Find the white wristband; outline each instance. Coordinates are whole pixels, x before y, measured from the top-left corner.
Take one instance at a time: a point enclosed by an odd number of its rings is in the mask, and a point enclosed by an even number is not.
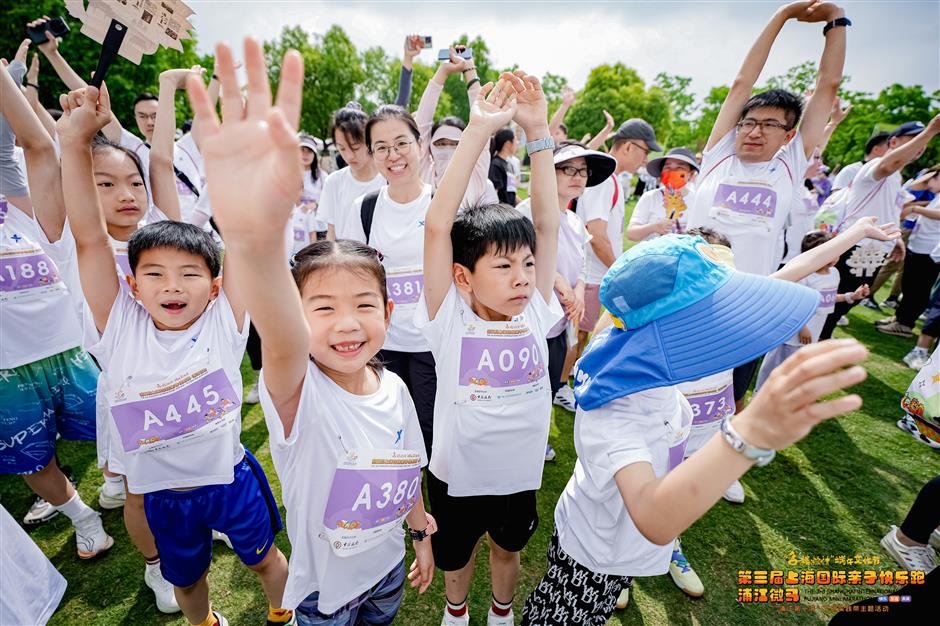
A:
[[[855,300],[854,300],[852,293],[845,293],[844,296],[845,301],[850,304],[853,304]]]

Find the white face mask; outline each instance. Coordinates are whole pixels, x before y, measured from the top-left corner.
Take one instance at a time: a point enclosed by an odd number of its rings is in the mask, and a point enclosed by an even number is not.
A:
[[[457,146],[437,146],[432,143],[430,149],[434,165],[433,176],[435,187],[443,177],[447,167],[455,152]]]

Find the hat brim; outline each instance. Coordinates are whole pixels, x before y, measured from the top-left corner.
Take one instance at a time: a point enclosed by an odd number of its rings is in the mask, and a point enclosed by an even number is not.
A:
[[[745,364],[765,354],[797,333],[814,314],[819,303],[819,292],[798,284],[736,271],[727,282],[710,295],[687,307],[635,329],[612,328],[607,337],[598,337],[603,343],[595,355],[591,349],[584,358],[594,358],[597,368],[575,388],[579,407],[590,410],[623,396],[654,388],[677,384],[701,378]]]
[[[593,154],[587,154],[583,156],[591,173],[587,180],[586,187],[592,187],[601,184],[613,175],[616,169],[616,161],[614,158],[602,153],[597,153]]]
[[[673,159],[681,161],[690,165],[690,166],[695,172],[699,172],[699,166],[693,159],[681,154],[666,154],[649,161],[646,166],[648,174],[656,178],[660,177],[662,173],[662,169],[667,159]]]

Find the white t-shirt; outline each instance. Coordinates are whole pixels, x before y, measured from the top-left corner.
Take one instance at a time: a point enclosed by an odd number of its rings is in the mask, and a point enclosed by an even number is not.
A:
[[[187,133],[179,141],[174,144],[174,165],[176,169],[183,173],[201,195],[205,193],[205,180],[203,160],[196,145],[191,133]],[[152,198],[151,183],[149,173],[150,146],[137,136],[126,129],[122,129],[120,145],[131,150],[136,153],[140,160],[144,176],[144,182],[150,198]],[[180,203],[181,215],[186,216],[192,211],[200,196],[195,194],[177,175],[175,181]]]
[[[0,624],[46,624],[56,610],[67,587],[66,580],[33,541],[5,509],[0,505],[0,587],[4,590],[0,597]]]
[[[801,186],[794,195],[785,234],[786,248],[786,254],[780,263],[787,263],[801,253],[802,240],[805,234],[813,230],[815,222],[815,216],[819,209],[819,205],[816,196],[805,187]]]
[[[829,268],[826,273],[815,272],[797,282],[818,291],[820,295],[820,300],[816,311],[811,319],[806,324],[811,334],[813,343],[818,341],[823,326],[828,315],[834,311],[840,278],[839,272],[834,268]],[[786,341],[787,345],[798,347],[802,345],[797,334]]]
[[[415,200],[404,204],[397,203],[389,197],[387,185],[381,188],[377,200],[368,244],[380,252],[382,256],[382,263],[386,270],[388,295],[395,303],[384,347],[389,350],[408,352],[425,352],[431,349],[422,333],[415,327],[414,316],[423,287],[424,222],[431,200],[432,186],[424,183],[421,193]],[[345,237],[365,243],[366,239],[362,227],[360,210],[364,196],[355,199],[345,217],[334,222],[338,239],[341,227]]]
[[[861,160],[847,165],[839,171],[835,178],[832,186],[833,190],[843,188],[849,186],[864,164]]]
[[[434,413],[434,435],[430,471],[447,485],[450,496],[505,495],[540,488],[551,413],[551,398],[547,367],[547,332],[564,315],[554,293],[549,304],[536,289],[522,314],[507,322],[487,322],[477,316],[452,284],[434,319],[429,322],[426,304],[422,295],[414,320],[429,341],[436,365],[438,384]]]
[[[631,216],[629,226],[642,226],[667,219],[666,196],[662,187],[645,192],[638,201]],[[669,197],[670,204],[675,203],[675,209],[678,214],[678,218],[679,229],[672,232],[686,232],[687,204],[691,194],[684,195],[676,194]],[[654,239],[660,235],[651,232],[644,240]],[[673,212],[674,207],[670,206],[669,213]]]
[[[876,158],[864,165],[855,177],[851,186],[848,190],[848,195],[840,210],[842,214],[838,216],[839,229],[843,230],[853,225],[858,219],[868,216],[876,216],[876,224],[897,223],[904,204],[914,198],[902,186],[902,178],[899,171],[879,180],[875,180],[874,173],[882,158]],[[870,239],[862,239],[858,245],[862,246],[871,244],[887,254],[895,245],[893,241],[882,242]]]
[[[361,182],[355,179],[350,168],[345,167],[329,175],[324,182],[318,206],[318,216],[320,220],[328,224],[333,224],[337,239],[351,238],[348,230],[354,216],[357,223],[361,221],[358,213],[353,216],[354,203],[357,198],[371,191],[379,189],[386,184],[386,180],[379,174],[369,181]]]
[[[313,180],[312,174],[309,168],[304,170],[303,177],[303,189],[300,199],[300,204],[306,204],[311,202],[315,202],[319,203],[322,193],[324,184],[325,173],[320,170],[316,181]],[[314,227],[317,232],[324,232],[327,230],[328,224],[319,217],[319,207],[312,212],[314,219]]]
[[[592,221],[598,219],[607,221],[607,234],[610,241],[614,257],[619,257],[623,248],[625,210],[624,205],[626,194],[615,175],[610,180],[595,186],[587,188],[579,199],[577,206],[577,214],[586,226]],[[595,285],[600,283],[608,268],[594,253],[593,248],[589,246],[586,251],[587,261],[586,283]]]
[[[670,386],[627,395],[591,411],[577,410],[574,431],[574,440],[578,457],[573,474],[556,504],[554,520],[561,548],[576,561],[593,572],[624,576],[654,576],[668,572],[673,544],[657,545],[646,539],[636,527],[625,505],[614,478],[619,470],[635,463],[650,463],[657,478],[665,475],[669,468],[670,447],[675,445],[684,424],[692,422],[690,405],[676,387]]]
[[[685,453],[686,458],[702,447],[720,428],[721,420],[735,414],[733,380],[733,370],[727,370],[700,379],[679,384],[677,387],[689,402],[692,412],[692,425]]]
[[[166,489],[231,483],[234,479],[233,468],[243,459],[244,449],[240,442],[242,381],[240,367],[248,335],[248,319],[246,314],[240,332],[231,308],[223,290],[189,329],[178,331],[159,331],[145,308],[121,289],[110,313],[104,333],[99,335],[94,325],[90,311],[86,311],[85,338],[87,349],[101,366],[110,414],[108,462],[110,469],[127,477],[130,492],[140,494]]]
[[[290,226],[291,232],[291,242],[290,253],[292,256],[311,243],[316,242],[316,211],[306,211],[302,210],[300,205],[296,205],[292,210]]]
[[[509,170],[507,178],[507,192],[516,192],[521,181],[521,163],[518,157],[514,155],[510,155],[505,159],[509,166]]]
[[[82,335],[77,317],[68,313],[73,305],[64,273],[59,267],[53,250],[44,250],[40,243],[45,237],[38,225],[32,218],[4,200],[0,200],[0,311],[2,315],[2,340],[0,344],[0,370],[12,369],[80,346]]]
[[[940,220],[932,219],[923,215],[919,215],[907,245],[909,251],[919,254],[930,254],[933,249],[940,243]],[[930,203],[927,208],[934,209],[940,208],[940,195],[937,195]]]
[[[802,176],[808,165],[802,139],[799,133],[770,160],[758,163],[746,163],[737,158],[735,151],[736,130],[732,128],[711,150],[704,153],[696,190],[689,203],[688,228],[709,227],[726,236],[730,240],[737,270],[767,276],[776,270],[782,257],[783,232],[797,187],[803,184]]]
[[[379,390],[368,396],[354,395],[339,387],[311,361],[308,367],[290,437],[285,438],[282,423],[265,384],[262,369],[259,386],[261,402],[270,436],[271,456],[282,487],[282,495],[287,513],[287,529],[292,549],[282,607],[293,609],[311,593],[319,589],[319,611],[330,614],[373,586],[404,558],[403,529],[387,535],[366,551],[346,556],[336,556],[323,532],[337,464],[349,454],[377,450],[420,451],[422,467],[427,464],[424,444],[414,406],[406,387],[398,376],[386,370],[382,372]],[[359,489],[351,489],[351,498],[355,499]]]
[[[561,214],[559,229],[557,257],[557,272],[562,275],[573,289],[579,279],[584,281],[586,277],[586,251],[592,238],[581,220],[574,211],[564,210]],[[563,317],[549,332],[547,338],[557,337],[567,327],[567,319]],[[531,221],[531,200],[527,198],[515,207]]]

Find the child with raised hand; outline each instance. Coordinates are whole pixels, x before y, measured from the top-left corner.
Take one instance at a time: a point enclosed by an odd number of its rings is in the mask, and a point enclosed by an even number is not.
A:
[[[221,251],[210,234],[192,225],[165,220],[136,230],[128,241],[129,290],[121,289],[98,190],[118,189],[136,218],[142,198],[128,190],[143,187],[138,173],[116,178],[101,172],[92,152],[92,139],[111,117],[106,89],[89,87],[62,98],[64,113],[57,126],[62,149],[62,176],[66,210],[75,240],[80,277],[86,304],[86,345],[102,367],[102,388],[108,408],[109,467],[125,475],[130,493],[143,495],[146,520],[153,534],[163,578],[174,585],[176,600],[190,624],[226,626],[225,618],[210,609],[207,576],[211,561],[213,529],[226,533],[240,559],[259,575],[270,605],[269,622],[288,621],[291,612],[280,609],[288,562],[272,542],[281,524],[274,499],[260,466],[240,443],[241,374],[239,368],[246,341],[248,320],[243,304],[230,287],[231,273],[227,271],[224,288],[221,276]],[[125,228],[132,233],[136,225],[128,222]],[[126,155],[112,150],[116,158]]]
[[[407,577],[423,592],[432,580],[433,560],[427,535],[433,531],[421,497],[420,472],[426,457],[413,404],[402,381],[373,359],[383,345],[393,306],[387,295],[384,270],[373,249],[353,241],[316,242],[294,257],[293,277],[283,261],[287,246],[283,234],[301,182],[296,131],[303,80],[302,60],[296,51],[286,53],[276,107],[272,106],[261,46],[250,38],[244,45],[248,76],[247,111],[240,101],[231,62],[231,51],[224,44],[217,47],[223,91],[223,122],[220,126],[199,81],[190,81],[189,94],[197,118],[207,129],[203,150],[213,208],[227,245],[226,262],[234,271],[262,339],[263,367],[260,383],[261,399],[271,438],[272,457],[282,485],[292,552],[283,605],[296,609],[298,624],[390,624],[402,600],[405,575],[402,518],[409,524],[417,558]]]
[[[502,74],[498,83],[485,85],[471,107],[470,121],[432,201],[425,223],[424,290],[415,321],[430,342],[439,380],[434,415],[434,439],[428,475],[429,499],[441,528],[433,543],[435,562],[444,570],[447,606],[441,623],[450,626],[468,625],[467,599],[473,574],[475,546],[482,535],[489,534],[493,602],[486,620],[490,626],[513,624],[512,603],[520,571],[520,553],[537,527],[536,491],[540,486],[551,411],[551,397],[547,371],[547,332],[564,315],[553,291],[560,215],[545,97],[537,78],[519,72]],[[513,119],[522,127],[530,141],[532,222],[514,209],[497,204],[470,207],[457,214],[479,153],[495,132]]]

